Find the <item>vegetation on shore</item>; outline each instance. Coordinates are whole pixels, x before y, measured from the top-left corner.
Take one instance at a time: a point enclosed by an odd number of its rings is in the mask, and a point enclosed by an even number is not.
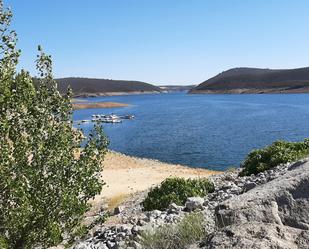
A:
[[[184,205],[188,197],[194,197],[198,196],[202,197],[207,195],[210,192],[214,192],[214,185],[208,180],[204,178],[198,179],[169,178],[168,178],[162,182],[161,185],[151,189],[144,201],[142,203],[144,210],[149,211],[157,209],[158,210],[163,210],[167,208],[172,202],[178,205]]]
[[[276,141],[271,145],[261,149],[254,150],[250,152],[245,160],[242,165],[243,169],[244,168],[240,174],[242,176],[247,176],[253,174],[257,174],[264,171],[272,168],[281,164],[296,161],[305,157],[309,155],[309,139],[305,139],[304,141],[300,142],[296,142]]]
[[[13,12],[4,8],[2,0],[0,0],[0,141],[0,247],[4,249],[18,249],[45,248],[60,243],[63,239],[63,235],[69,235],[77,229],[84,214],[89,207],[88,201],[101,191],[103,183],[100,176],[102,170],[101,165],[106,152],[108,143],[101,127],[97,124],[86,142],[81,132],[73,127],[72,117],[71,90],[62,96],[57,89],[57,84],[53,78],[51,57],[45,54],[40,47],[37,62],[37,68],[39,75],[35,84],[29,73],[24,70],[17,72],[17,68],[20,51],[16,49],[17,35],[9,29]],[[84,141],[85,146],[77,159],[76,154]]]
[[[179,222],[175,224],[166,224],[158,227],[152,230],[148,230],[144,232],[141,236],[141,242],[142,248],[147,249],[186,249],[189,245],[198,241],[207,236],[204,227],[204,216],[200,213],[192,213],[187,215]]]

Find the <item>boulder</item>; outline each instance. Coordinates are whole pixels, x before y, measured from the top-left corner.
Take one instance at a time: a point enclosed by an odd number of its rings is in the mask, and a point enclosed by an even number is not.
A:
[[[253,222],[249,223],[240,225],[242,226],[234,225],[226,227],[219,231],[209,236],[204,248],[211,249],[241,248],[242,249],[271,249],[269,248],[278,249],[303,249],[308,248],[309,238],[309,231],[270,223],[264,223]]]
[[[189,197],[186,202],[185,205],[185,209],[190,212],[195,210],[198,209],[203,209],[203,207],[204,199],[200,197]]]
[[[303,162],[291,165],[288,171],[283,175],[279,176],[273,180],[262,185],[257,186],[245,193],[231,198],[219,204],[215,210],[216,223],[218,228],[222,228],[218,232],[214,232],[208,239],[204,248],[232,248],[231,245],[235,248],[308,248],[309,242],[309,162]]]

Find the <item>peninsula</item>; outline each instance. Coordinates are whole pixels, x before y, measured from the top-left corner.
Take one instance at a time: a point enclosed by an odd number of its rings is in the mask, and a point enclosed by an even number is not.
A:
[[[61,93],[65,93],[68,87],[70,86],[73,92],[73,97],[87,97],[106,96],[121,95],[136,94],[159,93],[163,90],[158,87],[148,83],[138,81],[116,80],[103,79],[87,78],[76,78],[72,77],[70,78],[62,78],[56,79],[58,85],[58,89]]]

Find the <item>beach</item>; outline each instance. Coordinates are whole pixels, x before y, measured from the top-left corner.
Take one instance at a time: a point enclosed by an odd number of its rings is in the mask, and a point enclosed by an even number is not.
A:
[[[146,159],[129,156],[113,151],[109,151],[105,157],[103,165],[102,176],[103,181],[107,184],[103,186],[101,194],[97,195],[95,199],[90,202],[95,210],[104,204],[108,203],[110,209],[115,207],[132,194],[146,190],[159,184],[164,180],[169,177],[198,178],[208,177],[211,175],[220,173],[222,172],[198,168],[191,168],[187,166],[170,164],[150,159]]]

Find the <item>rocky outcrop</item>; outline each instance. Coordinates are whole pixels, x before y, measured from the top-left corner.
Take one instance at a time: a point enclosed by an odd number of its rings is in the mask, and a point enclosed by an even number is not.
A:
[[[225,249],[230,248],[253,249],[284,249],[302,249],[308,248],[309,231],[307,230],[296,229],[291,227],[270,223],[249,222],[244,224],[225,227],[225,228],[209,236],[204,248],[208,248]]]
[[[289,166],[285,174],[273,180],[252,189],[247,192],[229,199],[219,204],[215,209],[216,224],[219,230],[208,237],[205,248],[230,248],[231,244],[235,248],[309,248],[309,162],[302,161]]]

